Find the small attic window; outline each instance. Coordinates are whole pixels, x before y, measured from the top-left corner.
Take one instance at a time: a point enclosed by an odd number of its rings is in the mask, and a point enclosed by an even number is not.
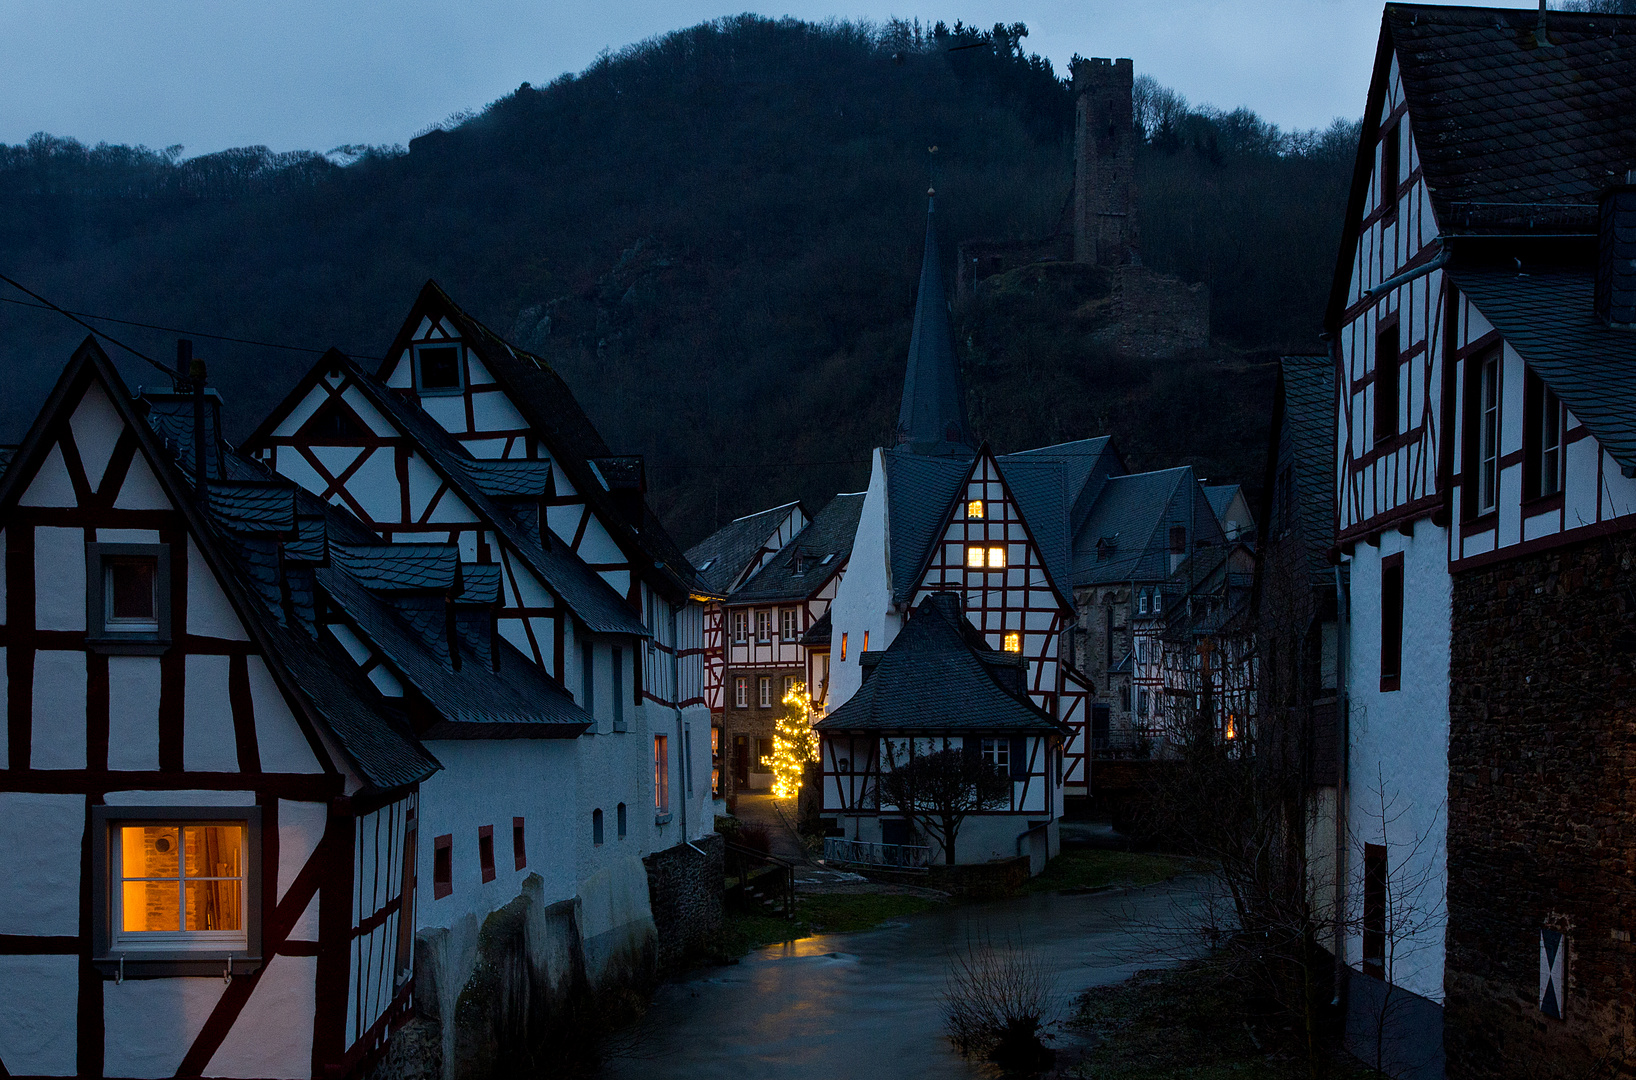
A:
[[[332,400],[319,410],[305,426],[304,436],[310,441],[320,443],[354,444],[367,439],[367,434],[349,410]]]
[[[820,565],[828,565],[835,557],[835,553],[832,552],[825,555],[820,561]]]
[[[985,506],[983,500],[977,499],[967,501],[967,517],[970,519],[985,519]]]
[[[706,571],[714,563],[715,559],[712,558],[705,561],[697,566],[696,570],[700,572]]]
[[[414,350],[414,360],[416,389],[425,392],[454,392],[462,389],[461,348],[458,344],[439,344],[417,345]]]

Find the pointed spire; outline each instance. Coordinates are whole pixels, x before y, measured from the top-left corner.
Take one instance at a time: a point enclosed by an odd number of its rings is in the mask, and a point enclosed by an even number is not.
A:
[[[900,413],[896,430],[897,445],[917,454],[972,457],[974,442],[966,420],[965,396],[954,351],[947,299],[943,286],[935,228],[933,191],[929,190],[926,240]]]

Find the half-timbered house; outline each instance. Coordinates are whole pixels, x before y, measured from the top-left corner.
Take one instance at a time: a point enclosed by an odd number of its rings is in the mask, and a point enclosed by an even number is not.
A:
[[[720,744],[728,765],[720,792],[724,797],[771,788],[775,725],[793,706],[785,700],[798,690],[821,713],[829,684],[827,652],[810,655],[803,638],[825,616],[845,571],[863,498],[861,493],[837,495],[809,521],[792,509],[780,520],[787,525],[802,520],[801,529],[786,538],[783,525],[748,557],[731,558],[734,536],[751,538],[763,531],[760,519],[784,512],[784,507],[755,516],[753,529],[736,521],[689,553],[709,561],[721,556],[745,564],[736,586],[719,603],[724,626],[723,659],[724,702],[719,714]],[[769,544],[782,540],[781,547],[769,551]]]
[[[1389,1067],[1406,1073],[1454,1076],[1631,1062],[1631,962],[1616,904],[1630,843],[1599,828],[1630,764],[1629,731],[1619,644],[1628,612],[1636,458],[1632,457],[1628,253],[1632,214],[1628,172],[1636,162],[1636,20],[1620,16],[1395,5],[1386,8],[1328,318],[1338,390],[1337,540],[1351,588],[1343,602],[1349,769],[1341,802],[1354,841],[1341,874],[1362,924],[1347,942],[1353,1032],[1390,1012]],[[1384,988],[1407,991],[1391,1009]]]
[[[648,892],[656,855],[683,861],[705,857],[687,843],[714,834],[709,804],[704,605],[692,590],[692,570],[644,505],[641,461],[610,455],[561,380],[541,361],[496,338],[429,283],[418,298],[378,374],[369,374],[335,351],[321,358],[249,440],[245,450],[314,497],[361,520],[371,533],[406,555],[430,544],[450,550],[487,591],[494,649],[476,659],[500,672],[521,664],[552,692],[531,695],[541,706],[557,697],[586,722],[563,747],[520,748],[468,740],[438,750],[449,767],[422,792],[426,818],[447,807],[452,817],[421,858],[428,876],[444,867],[447,886],[421,907],[420,934],[445,1017],[476,968],[478,930],[485,916],[519,897],[522,882],[542,870],[538,903],[575,902],[575,933],[591,979],[608,970],[639,970],[654,941],[665,954],[684,933],[668,910],[650,908]],[[554,803],[533,816],[512,813],[517,874],[502,870],[504,840],[460,826],[474,808],[525,790]],[[562,860],[525,866],[523,847],[531,826]],[[358,655],[380,647],[364,625],[351,625]],[[457,774],[486,777],[480,793],[454,782]],[[464,875],[475,887],[461,890],[452,883]]]
[[[342,1074],[368,1060],[410,1007],[420,786],[439,766],[402,716],[381,708],[378,692],[335,643],[314,634],[314,593],[293,596],[269,580],[278,566],[316,566],[330,540],[321,520],[298,517],[293,487],[232,470],[209,435],[193,457],[196,418],[215,430],[218,402],[207,394],[131,396],[107,358],[89,338],[66,368],[0,484],[0,539],[6,553],[4,639],[7,734],[0,762],[0,838],[12,855],[0,889],[0,1068],[10,1075],[305,1077]]]
[[[822,810],[835,818],[843,835],[826,839],[826,857],[833,861],[901,866],[924,866],[928,860],[969,864],[1028,854],[1034,874],[1043,870],[1052,846],[1047,829],[1062,816],[1062,742],[1068,728],[1036,704],[1027,680],[1029,663],[1020,652],[993,649],[971,620],[965,597],[953,591],[929,591],[885,650],[864,652],[859,658],[862,686],[815,726],[821,737]],[[882,775],[909,763],[916,755],[954,749],[1010,778],[1003,797],[990,804],[974,805],[957,830],[953,853],[916,841],[910,810],[931,814],[946,800],[928,799],[918,807],[896,806],[881,786]]]

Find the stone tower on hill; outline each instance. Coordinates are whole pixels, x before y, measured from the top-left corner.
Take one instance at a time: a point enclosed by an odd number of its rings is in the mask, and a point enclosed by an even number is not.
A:
[[[1133,64],[1129,58],[1078,59],[1071,70],[1076,109],[1074,179],[1070,197],[1055,232],[1042,240],[968,241],[959,246],[956,289],[961,300],[974,296],[985,279],[1037,264],[1075,264],[1041,271],[1048,276],[1077,275],[1106,278],[1087,284],[1096,295],[1094,315],[1101,325],[1091,336],[1099,344],[1130,355],[1161,357],[1207,348],[1209,344],[1209,290],[1202,284],[1192,285],[1145,267],[1141,255],[1135,167],[1139,138],[1133,111]],[[1079,313],[1093,315],[1090,304]]]
[[[1133,66],[1130,58],[1077,60],[1072,69],[1072,86],[1076,101],[1075,167],[1073,221],[1073,257],[1076,262],[1108,266],[1139,265],[1139,238],[1134,181],[1136,136],[1132,106]]]

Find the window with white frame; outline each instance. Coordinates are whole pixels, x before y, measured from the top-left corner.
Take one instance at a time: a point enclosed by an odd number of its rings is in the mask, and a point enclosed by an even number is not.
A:
[[[656,815],[668,815],[670,808],[668,774],[668,740],[666,735],[658,734],[653,737],[654,741],[653,752],[655,804]]]
[[[443,343],[418,344],[414,349],[414,371],[416,388],[423,392],[445,393],[459,392],[463,386],[461,347],[458,343]]]
[[[1475,408],[1476,416],[1476,504],[1478,513],[1488,513],[1496,507],[1499,470],[1500,404],[1500,356],[1497,352],[1479,362]]]
[[[168,546],[161,544],[131,544],[91,543],[86,545],[87,645],[95,652],[160,652],[170,641],[170,586]]]
[[[981,755],[984,763],[1002,771],[1009,771],[1010,765],[1010,743],[1008,739],[998,738],[983,738],[981,742]]]
[[[773,704],[773,679],[769,676],[763,676],[758,679],[759,699],[759,708],[770,708]]]
[[[796,676],[785,676],[783,679],[783,697],[788,698],[794,691],[797,680]]]
[[[748,632],[748,612],[744,610],[736,610],[731,613],[732,627],[732,640],[736,643],[743,643],[747,640]]]
[[[787,608],[781,610],[781,639],[786,642],[795,642],[799,636],[798,625],[798,609],[792,608]]]
[[[772,612],[767,610],[757,610],[756,615],[756,637],[758,642],[766,643],[771,641],[772,631]]]
[[[1147,614],[1149,609],[1149,593],[1145,590],[1139,594],[1138,607],[1139,614]]]
[[[93,873],[106,900],[94,904],[94,948],[97,959],[145,963],[204,961],[226,968],[227,958],[260,960],[260,810],[256,807],[208,808],[106,807],[93,807],[93,825],[106,840],[93,850]]]
[[[748,704],[748,677],[740,676],[734,678],[734,703],[736,708],[746,708]]]

